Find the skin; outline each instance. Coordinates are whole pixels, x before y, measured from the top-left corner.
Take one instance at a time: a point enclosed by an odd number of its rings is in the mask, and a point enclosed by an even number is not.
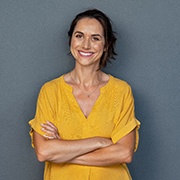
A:
[[[98,69],[99,67],[99,61],[102,55],[105,50],[104,45],[105,47],[105,41],[103,31],[103,29],[100,23],[95,19],[84,18],[84,19],[79,20],[74,30],[71,41],[71,45],[70,49],[73,56],[76,60],[76,64],[77,68],[81,68],[80,67],[84,68],[84,66],[88,66],[89,71],[90,70],[95,70],[94,68]]]
[[[61,139],[57,128],[51,122],[47,121],[47,123],[41,125],[44,133],[44,137],[34,131],[34,138],[35,150],[37,157],[39,161],[50,161],[56,163],[70,163],[83,165],[96,166],[106,166],[113,165],[119,163],[130,163],[133,157],[135,146],[135,130],[133,130],[128,134],[124,137],[120,139],[117,143],[113,144],[112,140],[107,138],[101,137],[94,137],[85,139],[68,141]],[[109,80],[109,76],[98,69],[101,56],[105,50],[105,41],[103,32],[103,28],[99,22],[96,19],[84,18],[79,20],[74,30],[72,37],[70,49],[73,56],[75,60],[75,68],[69,73],[64,76],[65,82],[70,85],[73,89],[73,94],[77,101],[85,117],[88,117],[91,111],[93,106],[100,94],[100,88],[106,84]],[[90,97],[86,96],[91,93]]]

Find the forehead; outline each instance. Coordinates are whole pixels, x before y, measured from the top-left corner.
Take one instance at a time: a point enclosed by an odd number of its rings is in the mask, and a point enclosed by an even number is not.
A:
[[[103,34],[103,27],[99,21],[94,18],[84,18],[80,19],[77,23],[75,27],[74,32],[76,31],[87,32],[94,33]]]

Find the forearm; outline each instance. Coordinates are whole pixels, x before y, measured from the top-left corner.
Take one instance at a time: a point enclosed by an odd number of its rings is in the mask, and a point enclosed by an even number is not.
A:
[[[98,149],[92,152],[90,152],[76,158],[75,158],[68,162],[70,163],[79,164],[79,165],[98,166],[107,166],[117,164],[126,163],[130,163],[132,160],[134,154],[135,146],[135,132],[134,130],[121,139],[116,143],[104,148]]]
[[[80,140],[70,140],[66,141],[61,139],[47,140],[39,134],[35,132],[34,140],[35,146],[35,150],[39,160],[42,161],[50,161],[56,163],[62,163],[66,162],[71,163],[83,165],[96,166],[106,166],[121,163],[127,163],[131,162],[134,153],[135,143],[135,129],[121,139],[115,144],[112,144],[112,141],[110,139],[98,137],[94,137]],[[49,134],[52,131],[43,130]]]
[[[95,166],[106,166],[123,163],[129,163],[132,161],[133,153],[134,153],[131,149],[124,147],[120,145],[112,145],[105,148],[99,149],[92,152],[90,152],[76,158],[72,159],[69,163],[82,165]]]
[[[91,152],[100,148],[108,146],[108,144],[111,141],[104,138],[95,137],[79,140],[68,140],[68,141],[60,139],[51,140],[47,140],[37,133],[35,131],[34,136],[35,150],[39,161],[50,161],[56,163],[62,163],[67,162],[77,157],[87,153]]]

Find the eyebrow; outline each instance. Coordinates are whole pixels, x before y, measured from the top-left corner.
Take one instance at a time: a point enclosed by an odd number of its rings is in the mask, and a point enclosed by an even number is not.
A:
[[[80,31],[77,31],[73,34],[78,34],[76,33],[81,34],[83,35],[84,33]],[[92,34],[92,36],[98,36],[102,38],[103,37],[99,34]]]

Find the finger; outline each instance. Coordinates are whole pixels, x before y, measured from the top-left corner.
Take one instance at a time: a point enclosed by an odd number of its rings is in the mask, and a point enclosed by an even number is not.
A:
[[[42,135],[47,139],[48,139],[52,140],[56,138],[52,136],[51,136],[44,134],[46,135]]]
[[[58,133],[45,128],[42,128],[42,131],[48,134],[56,136],[54,135]]]
[[[47,139],[61,139],[59,135],[57,134],[53,135],[46,134],[42,135]]]
[[[48,124],[41,124],[41,125],[44,129],[49,130],[55,132],[57,132],[57,130],[53,128]]]
[[[61,139],[59,135],[60,134],[56,134],[56,138],[59,139]]]
[[[42,128],[42,131],[48,134],[48,136],[49,134],[52,140],[52,136],[53,137],[57,139],[61,139],[61,137],[59,135],[58,130],[54,124],[49,121],[46,122],[48,123],[41,124]]]
[[[57,127],[52,123],[53,122],[47,121],[47,123],[49,126],[57,131]]]

